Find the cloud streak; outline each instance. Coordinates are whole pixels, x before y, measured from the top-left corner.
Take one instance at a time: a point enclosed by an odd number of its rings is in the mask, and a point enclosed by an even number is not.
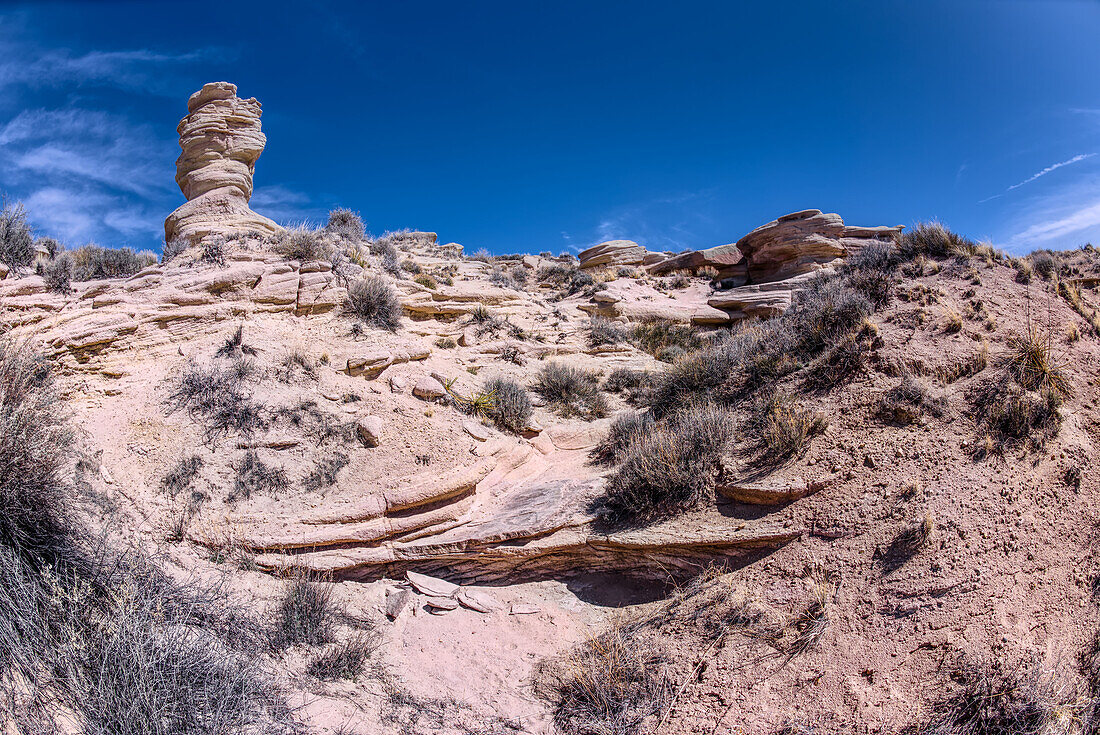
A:
[[[1079,154],[1067,160],[1049,166],[1034,174],[1028,178],[1021,182],[1008,187],[1006,191],[1011,191],[1030,183],[1051,172],[1058,169],[1090,158],[1096,155],[1095,153],[1090,153],[1086,154]]]

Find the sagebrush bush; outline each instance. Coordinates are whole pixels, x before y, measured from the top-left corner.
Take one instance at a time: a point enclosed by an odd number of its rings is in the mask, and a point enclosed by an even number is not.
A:
[[[606,416],[608,412],[606,399],[600,390],[598,375],[567,364],[554,362],[543,366],[531,388],[541,396],[554,411],[566,418],[576,416],[590,420]]]
[[[712,489],[723,455],[733,436],[733,420],[728,411],[712,404],[703,404],[684,408],[651,427],[644,424],[623,427],[623,432],[630,434],[628,447],[615,450],[622,463],[608,481],[604,495],[598,501],[600,519],[613,524],[634,524],[648,522],[691,507],[707,496]]]
[[[260,655],[264,638],[260,625],[225,597],[222,590],[175,582],[135,552],[120,553],[89,533],[79,520],[70,482],[72,439],[46,361],[27,346],[0,342],[0,525],[0,695],[7,723],[26,733],[70,732],[77,721],[81,732],[123,735],[223,733],[227,735],[288,734],[295,728],[292,716]]]
[[[52,260],[62,254],[65,250],[64,244],[51,237],[40,237],[34,240],[35,251],[44,250],[47,258]]]
[[[676,358],[699,349],[702,345],[698,330],[691,326],[660,319],[651,319],[635,324],[630,331],[631,341],[639,348],[664,362],[673,362]]]
[[[25,268],[31,265],[35,256],[35,249],[33,243],[33,238],[24,207],[18,203],[13,205],[6,202],[0,208],[0,261],[10,268]]]
[[[519,434],[526,428],[532,412],[531,402],[526,389],[514,381],[504,378],[498,377],[488,380],[483,387],[483,392],[490,397],[489,405],[485,409],[485,415],[501,429]]]
[[[1056,276],[1059,272],[1061,264],[1059,256],[1048,250],[1037,250],[1030,254],[1028,258],[1035,273],[1037,273],[1045,280],[1050,280]]]
[[[325,230],[356,243],[363,241],[366,237],[365,226],[363,220],[357,212],[346,208],[338,208],[329,212],[327,224]]]
[[[648,412],[628,412],[617,416],[611,424],[607,434],[591,451],[590,456],[596,462],[602,464],[617,464],[624,456],[631,445],[638,439],[640,435],[652,429],[654,422],[652,414]]]
[[[329,584],[314,582],[300,576],[289,581],[277,605],[276,614],[276,629],[273,641],[276,650],[293,645],[321,645],[332,642],[337,612],[332,599],[332,591]]]
[[[289,227],[280,233],[274,236],[273,249],[280,256],[288,260],[295,260],[303,262],[327,259],[329,255],[331,248],[323,242],[322,232],[303,225]]]
[[[604,317],[591,317],[587,326],[587,342],[590,347],[621,343],[626,340],[628,332],[623,326]]]
[[[71,256],[67,253],[63,253],[55,259],[41,265],[41,275],[49,291],[62,294],[68,294],[72,292],[71,282],[74,275],[74,264]]]
[[[149,251],[136,252],[129,247],[117,248],[106,248],[93,244],[89,244],[72,251],[73,272],[72,280],[84,281],[123,277],[134,274],[157,261],[156,255]]]
[[[594,288],[598,285],[592,276],[575,265],[569,264],[556,263],[554,264],[540,267],[536,272],[535,277],[540,283],[546,283],[558,290],[557,298],[564,298],[586,290]]]
[[[165,242],[162,247],[161,262],[165,264],[189,248],[190,244],[188,240],[184,238],[177,238]]]
[[[383,278],[375,276],[354,283],[348,290],[347,308],[365,323],[380,329],[395,331],[399,328],[402,308],[396,292]]]

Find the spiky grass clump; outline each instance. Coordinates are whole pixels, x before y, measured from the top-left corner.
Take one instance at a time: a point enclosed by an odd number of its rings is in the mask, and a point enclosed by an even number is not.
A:
[[[579,368],[561,363],[549,363],[541,369],[532,388],[537,393],[560,415],[567,418],[575,416],[590,420],[606,416],[608,412],[606,400],[599,387],[599,380],[597,375]]]
[[[1009,373],[1019,385],[1027,390],[1041,391],[1048,390],[1064,397],[1071,394],[1071,389],[1061,360],[1054,354],[1051,333],[1032,327],[1023,335],[1014,335],[1009,339],[1005,365]]]
[[[933,221],[920,223],[899,235],[897,245],[899,253],[905,260],[910,260],[920,255],[938,259],[943,259],[973,252],[976,246],[972,241],[949,230],[940,222]]]
[[[668,670],[668,653],[664,648],[635,636],[632,631],[622,627],[617,627],[578,647],[561,660],[552,663],[540,672],[538,691],[552,706],[555,724],[566,735],[639,735],[647,731],[646,725],[670,704],[672,693],[672,680]]]
[[[823,416],[804,407],[791,396],[776,392],[763,394],[753,403],[749,425],[751,430],[758,438],[756,442],[757,460],[760,464],[775,466],[784,464],[803,452],[812,436],[823,432],[827,423]]]
[[[401,304],[394,289],[382,278],[375,276],[354,283],[348,290],[347,305],[349,310],[364,322],[377,328],[393,332],[400,328]]]
[[[606,522],[614,524],[633,524],[649,522],[695,505],[711,491],[725,451],[733,435],[733,421],[728,411],[711,404],[684,408],[653,426],[627,419],[620,427],[615,442],[630,442],[625,448],[609,445],[603,448],[610,457],[621,457],[621,464],[608,482],[604,496],[599,501],[599,516]]]
[[[307,670],[309,675],[324,681],[346,680],[350,681],[359,677],[366,668],[366,663],[379,647],[381,642],[380,636],[372,630],[371,633],[357,635],[334,647],[318,655],[310,664]]]
[[[323,645],[333,641],[337,611],[332,599],[332,591],[328,583],[311,582],[303,576],[297,576],[289,581],[278,603],[276,611],[276,628],[273,642],[277,650],[294,645]]]

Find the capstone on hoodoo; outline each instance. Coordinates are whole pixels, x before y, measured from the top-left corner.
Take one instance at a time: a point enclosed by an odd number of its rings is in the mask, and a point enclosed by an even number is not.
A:
[[[252,211],[248,206],[252,195],[255,164],[265,146],[266,138],[261,131],[261,105],[255,98],[243,99],[237,97],[237,86],[226,81],[206,84],[188,99],[188,113],[177,126],[182,153],[177,160],[177,182],[188,201],[168,216],[165,222],[165,242],[183,238],[194,243],[208,235],[252,231],[262,235],[270,235],[282,229],[275,222]]]

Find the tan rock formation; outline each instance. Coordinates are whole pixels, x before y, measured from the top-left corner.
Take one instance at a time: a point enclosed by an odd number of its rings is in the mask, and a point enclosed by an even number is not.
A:
[[[718,278],[737,278],[744,279],[746,275],[746,264],[742,253],[735,242],[702,250],[691,251],[676,255],[649,266],[648,270],[655,275],[664,275],[675,271],[686,270],[696,273],[702,268],[709,267],[718,270]]]
[[[838,214],[826,214],[814,208],[786,215],[757,228],[737,241],[736,245],[747,261],[748,283],[762,283],[780,280],[822,268],[857,251],[869,242],[876,240],[890,240],[903,226],[887,227],[858,227],[846,225]]]
[[[579,264],[582,269],[628,265],[641,265],[651,254],[642,246],[633,241],[625,240],[611,240],[594,246],[582,251],[578,254]]]
[[[210,234],[226,234],[237,231],[253,231],[266,235],[276,233],[280,228],[275,222],[252,211],[248,206],[253,190],[253,177],[255,165],[267,142],[260,125],[261,105],[254,98],[242,99],[236,96],[237,87],[227,82],[207,83],[188,100],[188,113],[177,127],[182,152],[178,159],[176,180],[188,201],[169,215],[165,222],[165,241],[183,238],[195,243]]]

